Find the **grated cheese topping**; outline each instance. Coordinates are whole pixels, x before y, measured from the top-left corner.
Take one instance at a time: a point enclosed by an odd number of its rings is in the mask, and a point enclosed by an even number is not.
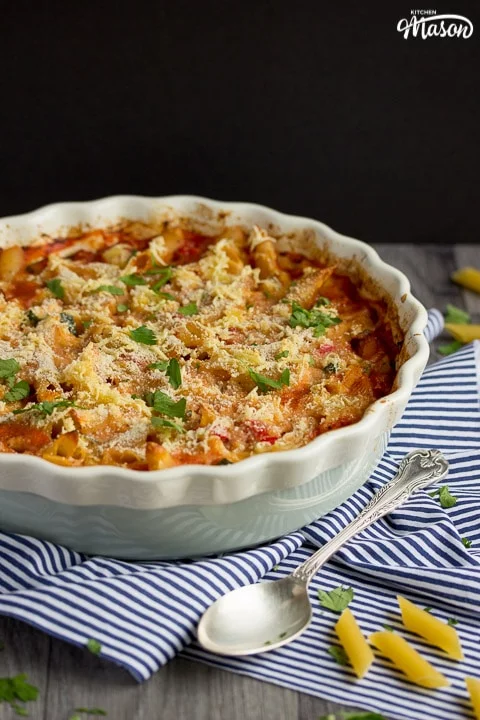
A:
[[[397,352],[383,302],[365,298],[349,278],[301,255],[279,250],[279,242],[257,225],[249,232],[228,225],[215,238],[195,233],[171,222],[156,227],[136,223],[114,230],[96,230],[63,238],[46,238],[27,247],[11,247],[0,254],[0,451],[33,453],[60,465],[110,464],[148,471],[185,463],[233,463],[254,454],[301,447],[321,433],[358,421],[372,402],[392,390]]]

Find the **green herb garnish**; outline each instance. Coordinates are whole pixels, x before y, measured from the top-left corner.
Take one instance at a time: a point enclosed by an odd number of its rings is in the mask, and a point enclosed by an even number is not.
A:
[[[124,294],[124,290],[122,288],[112,285],[100,285],[91,292],[95,293],[100,292],[105,292],[110,293],[110,294],[119,296]],[[127,276],[125,277],[129,277],[131,276]]]
[[[164,419],[155,416],[151,418],[151,422],[154,427],[160,428],[165,427],[174,429],[182,433],[186,432],[183,428],[174,422],[170,420]]]
[[[315,306],[327,306],[331,304],[331,300],[325,297],[321,296],[322,297],[319,297],[315,304],[317,305]]]
[[[76,336],[77,334],[77,330],[75,321],[72,315],[61,311],[60,316],[60,321],[66,324],[70,333]]]
[[[171,293],[165,292],[157,292],[157,294],[160,298],[168,300],[172,300],[178,302],[177,298],[173,295]]]
[[[147,275],[158,275],[159,277],[152,286],[152,290],[154,290],[154,292],[158,292],[162,287],[172,279],[173,273],[171,267],[165,267],[152,270],[145,273]]]
[[[118,304],[116,310],[117,308],[117,312],[122,313],[127,311],[128,310],[128,306],[124,304]]]
[[[472,546],[472,541],[465,537],[462,537],[461,540],[463,545],[467,548],[473,547]]]
[[[19,414],[31,411],[35,411],[39,412],[45,416],[50,415],[58,408],[69,407],[75,406],[74,401],[64,400],[58,401],[44,401],[40,403],[33,404],[27,408],[16,410],[13,411],[13,414]]]
[[[342,646],[330,646],[327,651],[334,659],[339,665],[345,666],[349,664],[348,656]]]
[[[177,359],[173,358],[167,361],[160,361],[149,364],[147,369],[156,369],[166,373],[169,379],[170,384],[174,389],[178,389],[182,383],[180,366]]]
[[[185,415],[186,407],[186,399],[182,398],[176,402],[166,394],[159,390],[155,390],[155,392],[146,394],[145,399],[146,403],[157,412],[168,416],[169,417],[177,417],[183,419]]]
[[[457,351],[462,348],[464,344],[457,340],[451,341],[451,343],[444,345],[438,347],[438,352],[442,355],[446,356],[451,354]]]
[[[433,608],[429,606],[423,608],[424,612],[426,612],[431,613],[431,612]]]
[[[64,299],[65,293],[64,289],[59,278],[55,278],[51,280],[45,282],[46,287],[51,291],[53,295],[60,299]]]
[[[26,317],[33,327],[36,327],[40,321],[40,318],[32,311],[34,310],[29,309],[26,313]]]
[[[447,485],[445,485],[434,491],[427,494],[431,497],[438,495],[441,507],[445,509],[453,507],[457,502],[457,498],[451,495]]]
[[[284,386],[289,386],[290,382],[290,371],[288,368],[284,370],[280,376],[279,380],[274,380],[260,374],[249,368],[249,374],[252,379],[260,390],[262,392],[268,392],[272,389],[280,389]]]
[[[154,332],[149,328],[145,326],[141,326],[129,332],[129,335],[131,339],[139,343],[147,345],[157,345],[157,339]]]
[[[288,357],[289,353],[288,349],[284,351],[280,352],[274,356],[274,359],[277,361],[281,359],[281,358],[285,358]]]
[[[102,649],[102,645],[101,644],[98,640],[94,639],[89,639],[86,644],[86,648],[93,654],[95,655],[99,655]]]
[[[338,371],[338,364],[334,363],[335,362],[331,362],[324,366],[323,369],[324,373],[328,375],[336,374]]]
[[[14,377],[18,372],[20,370],[20,366],[16,360],[12,358],[8,359],[0,360],[0,379],[6,379],[10,377]]]
[[[313,333],[314,337],[319,337],[325,333],[326,329],[341,322],[340,318],[331,316],[315,308],[310,311],[301,307],[297,302],[292,302],[292,313],[289,320],[290,327],[296,327],[313,328]]]
[[[383,624],[384,629],[388,631],[393,632],[394,630],[395,629],[391,626],[387,624]]]
[[[8,703],[16,714],[24,716],[28,716],[28,711],[23,705],[19,705],[18,702],[26,703],[37,700],[39,692],[38,688],[28,683],[26,674],[20,674],[16,676],[0,678],[0,703],[4,702]]]
[[[223,458],[214,464],[219,465],[228,465],[233,464],[231,461],[226,458]]]
[[[126,285],[130,287],[141,285],[146,285],[147,281],[143,277],[139,275],[134,273],[135,274],[131,274],[119,277],[119,280]]]
[[[4,395],[4,400],[8,402],[15,402],[23,399],[27,397],[30,393],[30,388],[29,384],[25,381],[19,381],[13,385],[9,391]]]
[[[471,320],[469,313],[451,304],[447,304],[445,314],[445,323],[460,324],[469,324]]]
[[[334,612],[342,612],[351,602],[354,596],[354,592],[352,587],[344,588],[342,585],[330,591],[318,590],[318,596],[321,606]]]
[[[455,618],[450,617],[448,618],[447,619],[447,624],[450,626],[455,626],[457,625],[459,621]]]
[[[178,311],[181,314],[185,316],[190,316],[198,314],[199,311],[196,303],[195,302],[191,302],[185,306],[179,308]]]
[[[107,712],[100,708],[85,708],[79,707],[81,708],[74,708],[74,712],[78,714],[76,719],[75,715],[70,717],[69,720],[77,720],[78,717],[80,719],[78,713],[83,714],[94,716],[107,716]]]

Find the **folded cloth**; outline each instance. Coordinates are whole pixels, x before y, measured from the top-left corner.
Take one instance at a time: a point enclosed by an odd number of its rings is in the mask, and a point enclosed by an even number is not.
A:
[[[152,562],[134,563],[82,555],[52,544],[24,536],[0,533],[0,613],[23,620],[73,644],[86,645],[90,638],[101,643],[101,656],[128,669],[140,681],[145,680],[177,653],[219,667],[340,702],[383,713],[392,718],[453,720],[464,716],[468,702],[463,677],[478,674],[480,595],[480,420],[478,375],[480,343],[474,343],[426,369],[400,422],[394,430],[386,453],[367,483],[342,505],[302,530],[261,548],[189,562]],[[215,599],[231,589],[266,578],[278,579],[286,575],[355,517],[376,491],[393,476],[404,453],[416,448],[440,448],[450,460],[448,486],[457,503],[444,510],[438,500],[420,491],[401,507],[354,538],[325,565],[309,587],[315,614],[311,626],[300,638],[283,648],[248,658],[222,658],[206,652],[195,643],[195,627],[202,613]],[[412,685],[380,655],[365,678],[357,682],[350,667],[338,665],[327,649],[337,642],[333,627],[338,616],[319,605],[318,589],[329,590],[342,585],[355,589],[351,608],[366,636],[386,623],[410,640],[453,684],[437,692]],[[398,591],[422,606],[428,605],[439,619],[456,618],[466,660],[457,663],[402,628],[396,597]],[[442,319],[439,311],[430,311],[426,334],[430,339],[442,329]],[[472,545],[467,548],[461,538],[468,538]]]

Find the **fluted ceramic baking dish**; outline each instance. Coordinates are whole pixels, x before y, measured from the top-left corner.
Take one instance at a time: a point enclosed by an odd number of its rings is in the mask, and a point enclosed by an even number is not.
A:
[[[0,248],[16,244],[28,245],[42,233],[58,236],[73,226],[106,227],[127,218],[144,221],[175,216],[194,218],[200,229],[210,230],[220,221],[269,227],[284,235],[291,248],[313,242],[340,262],[354,267],[385,296],[396,313],[405,338],[393,391],[373,404],[358,423],[325,433],[298,450],[257,455],[230,466],[186,465],[149,473],[108,466],[61,467],[34,456],[19,454],[0,454],[0,529],[47,539],[87,553],[134,559],[188,557],[245,547],[267,541],[308,523],[341,503],[365,482],[385,449],[390,430],[399,419],[427,361],[429,349],[423,333],[427,315],[425,309],[412,297],[408,280],[402,273],[382,261],[374,250],[365,243],[341,235],[318,221],[288,215],[255,204],[219,202],[192,196],[155,197],[117,196],[90,202],[53,204],[28,214],[0,220]]]

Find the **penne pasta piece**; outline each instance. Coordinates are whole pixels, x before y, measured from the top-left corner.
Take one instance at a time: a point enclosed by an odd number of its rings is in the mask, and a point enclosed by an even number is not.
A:
[[[146,442],[146,459],[149,470],[156,470],[175,466],[177,463],[170,453],[162,446],[152,441]]]
[[[25,255],[23,249],[18,246],[13,246],[2,251],[0,255],[0,279],[6,281],[11,281],[23,268],[25,264]]]
[[[451,277],[454,282],[462,286],[475,292],[480,293],[480,270],[470,267],[465,267],[454,272]]]
[[[287,296],[287,300],[296,302],[303,307],[307,309],[311,309],[317,299],[324,284],[332,274],[334,270],[334,266],[330,266],[322,269],[316,269],[307,273],[301,278],[290,288]]]
[[[445,329],[457,340],[464,343],[468,343],[480,338],[480,325],[445,323]]]
[[[470,677],[466,677],[465,682],[469,693],[472,706],[477,720],[480,720],[480,679]]]
[[[464,657],[459,638],[455,628],[447,624],[435,617],[430,613],[419,608],[413,603],[401,596],[396,596],[401,610],[403,624],[409,630],[418,634],[432,644],[442,649],[452,658],[461,661]]]
[[[423,687],[433,689],[450,686],[450,681],[438,671],[424,658],[402,637],[395,632],[387,631],[373,633],[370,637],[369,640],[381,653],[392,661],[396,667],[402,671],[407,677],[412,682]]]
[[[335,626],[335,630],[357,676],[361,679],[367,673],[374,659],[374,655],[372,650],[365,639],[359,627],[351,610],[347,607],[342,613]]]

